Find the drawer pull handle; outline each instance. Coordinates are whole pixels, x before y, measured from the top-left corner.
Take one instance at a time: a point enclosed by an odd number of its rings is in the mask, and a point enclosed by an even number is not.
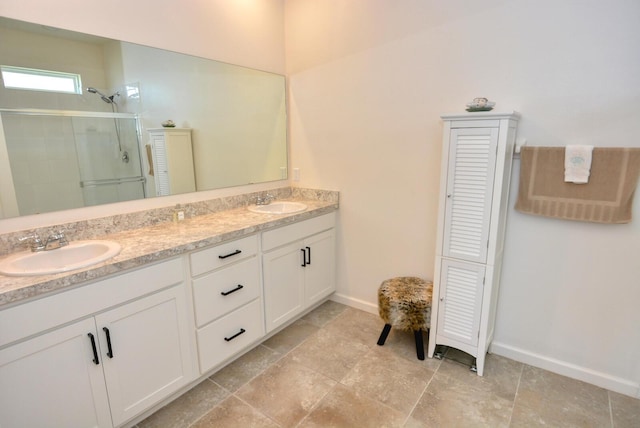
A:
[[[302,255],[302,262],[301,266],[304,267],[307,265],[306,260],[307,260],[306,255],[306,251],[305,249],[301,249]]]
[[[96,345],[95,339],[93,334],[92,333],[88,333],[88,335],[90,339],[92,347],[93,355],[94,356],[93,361],[96,365],[99,365],[99,360]]]
[[[228,342],[234,339],[242,334],[246,332],[246,330],[242,328],[241,328],[239,332],[230,337],[224,337],[224,340]]]
[[[239,250],[235,250],[234,252],[224,255],[218,255],[219,259],[224,259],[241,253],[243,251]]]
[[[226,291],[221,292],[222,297],[223,296],[226,296],[240,290],[244,288],[243,285],[239,284],[237,284],[239,285],[235,288],[229,291],[224,292]]]
[[[108,351],[106,355],[110,358],[113,358],[113,354],[110,336],[110,332],[108,328],[107,327],[103,327],[103,331],[105,332],[107,343]]]
[[[306,260],[306,264],[309,265],[311,264],[311,248],[307,246],[306,248],[307,252],[308,259]]]

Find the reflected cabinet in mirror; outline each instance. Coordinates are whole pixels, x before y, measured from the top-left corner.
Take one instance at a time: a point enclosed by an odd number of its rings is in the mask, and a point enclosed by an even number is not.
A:
[[[185,192],[206,190],[287,179],[286,102],[284,76],[178,53],[8,19],[0,17],[0,63],[2,70],[0,93],[0,219]],[[70,88],[28,89],[55,78],[69,81]],[[167,175],[175,182],[190,184],[171,187]]]

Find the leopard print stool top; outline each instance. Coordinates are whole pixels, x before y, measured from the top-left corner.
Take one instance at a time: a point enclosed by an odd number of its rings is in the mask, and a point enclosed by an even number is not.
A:
[[[430,328],[431,308],[432,299],[433,283],[416,277],[398,277],[383,281],[378,292],[378,302],[379,314],[385,324],[389,324],[395,328],[408,331],[426,330]]]

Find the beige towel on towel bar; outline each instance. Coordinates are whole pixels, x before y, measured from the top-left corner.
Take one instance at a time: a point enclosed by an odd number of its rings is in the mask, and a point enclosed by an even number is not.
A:
[[[521,165],[518,198],[515,209],[524,213],[571,220],[605,223],[627,223],[631,221],[632,215],[631,211],[634,194],[640,172],[640,148],[594,148],[592,156],[591,175],[588,184],[568,183],[564,181],[564,147],[523,147],[521,153]]]

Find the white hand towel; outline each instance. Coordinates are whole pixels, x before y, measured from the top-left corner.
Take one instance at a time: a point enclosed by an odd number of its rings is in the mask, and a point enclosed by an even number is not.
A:
[[[587,145],[568,145],[565,149],[565,182],[572,182],[578,184],[584,184],[588,183],[591,167],[593,146]]]

